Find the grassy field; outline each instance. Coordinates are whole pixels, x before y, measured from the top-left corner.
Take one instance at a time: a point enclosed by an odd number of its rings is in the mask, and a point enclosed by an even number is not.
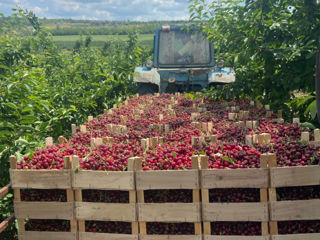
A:
[[[124,41],[128,40],[128,36],[126,35],[91,35],[92,39],[91,46],[93,46],[102,47],[105,42],[108,41],[114,40],[115,41]],[[56,43],[58,47],[70,49],[74,47],[76,41],[81,39],[81,35],[71,35],[69,36],[53,36],[53,38]],[[143,46],[148,47],[152,47],[153,45],[153,34],[143,34],[139,35],[139,43]],[[84,41],[86,37],[87,36],[82,36],[82,40]]]

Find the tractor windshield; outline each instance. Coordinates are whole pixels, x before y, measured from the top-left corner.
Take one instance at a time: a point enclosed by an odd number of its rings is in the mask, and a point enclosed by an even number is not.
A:
[[[201,32],[190,32],[179,30],[173,30],[169,31],[161,31],[159,39],[158,59],[159,65],[208,65],[212,60],[211,58],[210,45],[209,41],[203,36]]]

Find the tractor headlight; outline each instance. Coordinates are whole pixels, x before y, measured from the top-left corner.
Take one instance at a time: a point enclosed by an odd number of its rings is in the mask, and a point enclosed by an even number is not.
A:
[[[217,67],[220,68],[220,69],[224,67],[224,61],[222,60],[217,63]]]
[[[151,60],[147,60],[146,65],[147,68],[150,69],[153,67],[153,61]]]
[[[169,78],[168,81],[170,83],[175,83],[176,79],[174,78]]]

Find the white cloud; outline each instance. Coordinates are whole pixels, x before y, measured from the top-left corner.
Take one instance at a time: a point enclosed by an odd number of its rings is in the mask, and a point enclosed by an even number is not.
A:
[[[185,20],[189,18],[188,13],[188,0],[53,0],[49,1],[39,0],[0,0],[4,7],[1,7],[0,11],[8,15],[12,14],[11,9],[17,5],[21,6],[22,8],[31,10],[35,12],[37,16],[41,17],[54,18],[90,19],[111,20],[137,20],[141,21],[156,20]]]
[[[45,14],[45,11],[46,13],[49,9],[47,8],[49,7],[41,8],[37,6],[36,6],[31,10],[37,15],[41,15]]]

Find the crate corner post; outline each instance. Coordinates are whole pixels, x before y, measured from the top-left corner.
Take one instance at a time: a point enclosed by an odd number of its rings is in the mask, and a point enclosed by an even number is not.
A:
[[[25,223],[24,219],[18,218],[17,217],[18,229],[18,233],[20,234],[25,232]],[[17,168],[17,159],[15,155],[11,155],[10,158],[10,169],[12,170],[16,170]],[[19,188],[14,188],[13,186],[14,194],[14,202],[21,202],[21,192]],[[12,178],[11,181],[12,183]]]
[[[202,204],[206,204],[209,203],[209,189],[203,188],[201,185],[201,190]],[[207,170],[208,168],[208,164],[209,164],[208,160],[209,160],[208,156],[200,156],[200,167],[201,171],[203,170]],[[211,223],[209,222],[203,221],[203,234],[206,235],[211,235]],[[201,183],[202,185],[202,182]]]

